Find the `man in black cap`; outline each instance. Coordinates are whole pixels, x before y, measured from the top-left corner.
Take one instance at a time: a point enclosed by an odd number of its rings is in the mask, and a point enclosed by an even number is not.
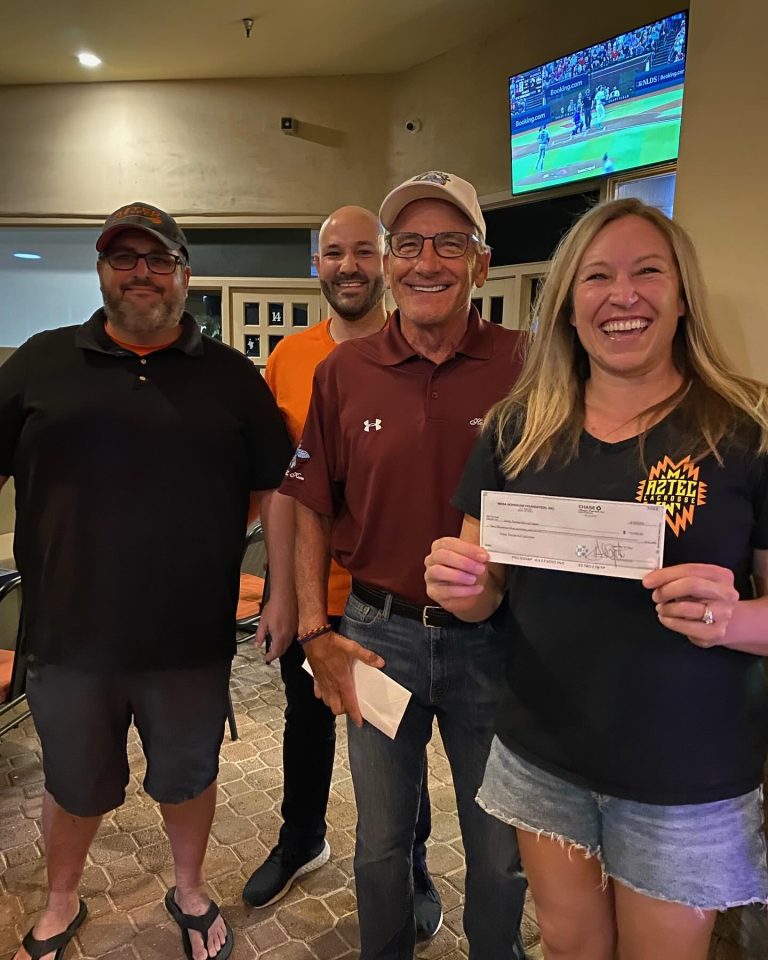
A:
[[[192,315],[183,312],[190,273],[185,235],[169,215],[147,203],[134,203],[111,214],[97,242],[98,269],[104,305],[83,325],[52,330],[31,337],[0,369],[0,484],[14,474],[17,493],[16,557],[24,587],[28,699],[42,744],[45,779],[43,818],[49,885],[48,905],[16,954],[16,960],[59,958],[87,914],[77,891],[86,856],[102,816],[122,804],[129,779],[125,740],[131,720],[138,727],[147,761],[144,790],[160,804],[174,860],[176,884],[166,895],[166,906],[180,927],[188,960],[230,956],[233,935],[204,889],[202,866],[215,807],[218,758],[226,714],[240,565],[250,496],[258,498],[269,549],[272,593],[259,629],[283,643],[295,636],[295,613],[289,561],[290,537],[280,536],[279,498],[272,497],[293,450],[279,411],[256,368],[241,354],[202,335]]]

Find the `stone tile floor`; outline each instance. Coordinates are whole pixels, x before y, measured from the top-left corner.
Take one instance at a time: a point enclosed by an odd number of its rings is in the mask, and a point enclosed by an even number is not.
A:
[[[328,814],[332,859],[326,866],[297,883],[281,902],[258,912],[245,907],[240,894],[247,878],[276,842],[280,824],[282,711],[284,698],[277,668],[264,665],[260,653],[241,647],[233,667],[232,693],[241,740],[231,742],[227,734],[222,750],[219,802],[205,866],[211,890],[236,934],[233,960],[351,960],[359,955],[352,866],[356,815],[346,752],[344,725],[339,723],[337,761]],[[184,957],[179,932],[161,904],[165,890],[173,881],[169,847],[156,806],[140,789],[145,762],[134,730],[130,738],[131,780],[125,805],[104,820],[89,855],[81,889],[89,908],[89,918],[68,952],[67,959],[156,960]],[[30,719],[0,740],[0,958],[10,957],[45,901],[45,872],[39,823],[43,782],[39,743]],[[460,960],[468,955],[462,928],[463,854],[447,761],[436,733],[430,749],[430,789],[433,807],[433,832],[427,859],[443,900],[446,921],[436,937],[416,951],[421,960]],[[541,958],[534,912],[529,902],[524,920],[524,933],[531,960]]]

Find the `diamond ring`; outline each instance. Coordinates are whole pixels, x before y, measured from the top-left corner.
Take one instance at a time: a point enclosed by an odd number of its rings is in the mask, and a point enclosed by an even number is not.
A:
[[[715,621],[713,613],[708,604],[704,603],[704,612],[701,618],[702,622],[707,625],[712,625]]]

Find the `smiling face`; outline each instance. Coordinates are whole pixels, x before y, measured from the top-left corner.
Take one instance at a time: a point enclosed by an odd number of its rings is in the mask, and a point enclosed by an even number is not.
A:
[[[385,268],[390,287],[403,319],[417,327],[427,328],[467,321],[473,286],[481,287],[487,276],[490,254],[479,252],[475,243],[471,242],[465,254],[457,259],[437,256],[431,240],[426,240],[419,255],[411,259],[397,257],[390,253],[385,256]],[[391,232],[412,232],[427,237],[444,232],[461,232],[474,235],[475,229],[467,217],[451,203],[440,199],[421,199],[407,204],[393,223]]]
[[[140,259],[132,270],[115,270],[104,260],[99,260],[97,266],[105,312],[112,327],[127,337],[153,333],[174,328],[178,325],[185,304],[190,271],[188,266],[178,265],[173,273],[164,276],[150,271],[145,260]],[[142,230],[124,230],[114,237],[106,252],[127,251],[139,254],[157,253],[166,255],[170,252],[180,255],[179,250],[171,251],[161,242]]]
[[[571,321],[588,356],[593,376],[596,368],[615,375],[631,377],[655,374],[665,376],[674,370],[672,343],[680,318],[685,312],[679,273],[671,247],[659,229],[645,218],[631,214],[610,222],[601,229],[586,249],[577,268],[572,289],[573,311]]]
[[[323,294],[335,312],[344,320],[354,321],[366,316],[384,296],[382,230],[378,220],[370,212],[358,207],[344,207],[332,214],[320,229],[319,250],[315,262]]]

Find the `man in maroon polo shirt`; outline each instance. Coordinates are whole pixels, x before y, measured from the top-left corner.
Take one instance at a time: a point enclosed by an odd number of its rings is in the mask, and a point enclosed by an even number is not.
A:
[[[342,343],[316,370],[312,402],[301,443],[281,490],[297,499],[299,630],[321,696],[335,714],[348,713],[349,755],[358,809],[355,874],[361,935],[361,960],[411,960],[414,947],[413,894],[410,859],[425,749],[436,717],[452,770],[467,865],[465,927],[473,960],[504,960],[523,956],[518,934],[525,888],[513,834],[474,804],[491,741],[493,713],[503,676],[504,654],[501,637],[490,623],[471,625],[428,603],[423,576],[423,560],[435,538],[460,530],[461,516],[449,503],[486,410],[506,393],[520,370],[519,335],[482,321],[471,303],[472,288],[485,282],[491,253],[485,244],[485,224],[473,186],[453,175],[431,170],[395,188],[384,201],[379,215],[388,232],[385,269],[398,309],[385,329],[367,338]],[[413,693],[395,740],[362,721],[350,672],[355,658],[379,667]],[[331,555],[352,574],[354,584],[338,634],[328,624],[325,587]]]

